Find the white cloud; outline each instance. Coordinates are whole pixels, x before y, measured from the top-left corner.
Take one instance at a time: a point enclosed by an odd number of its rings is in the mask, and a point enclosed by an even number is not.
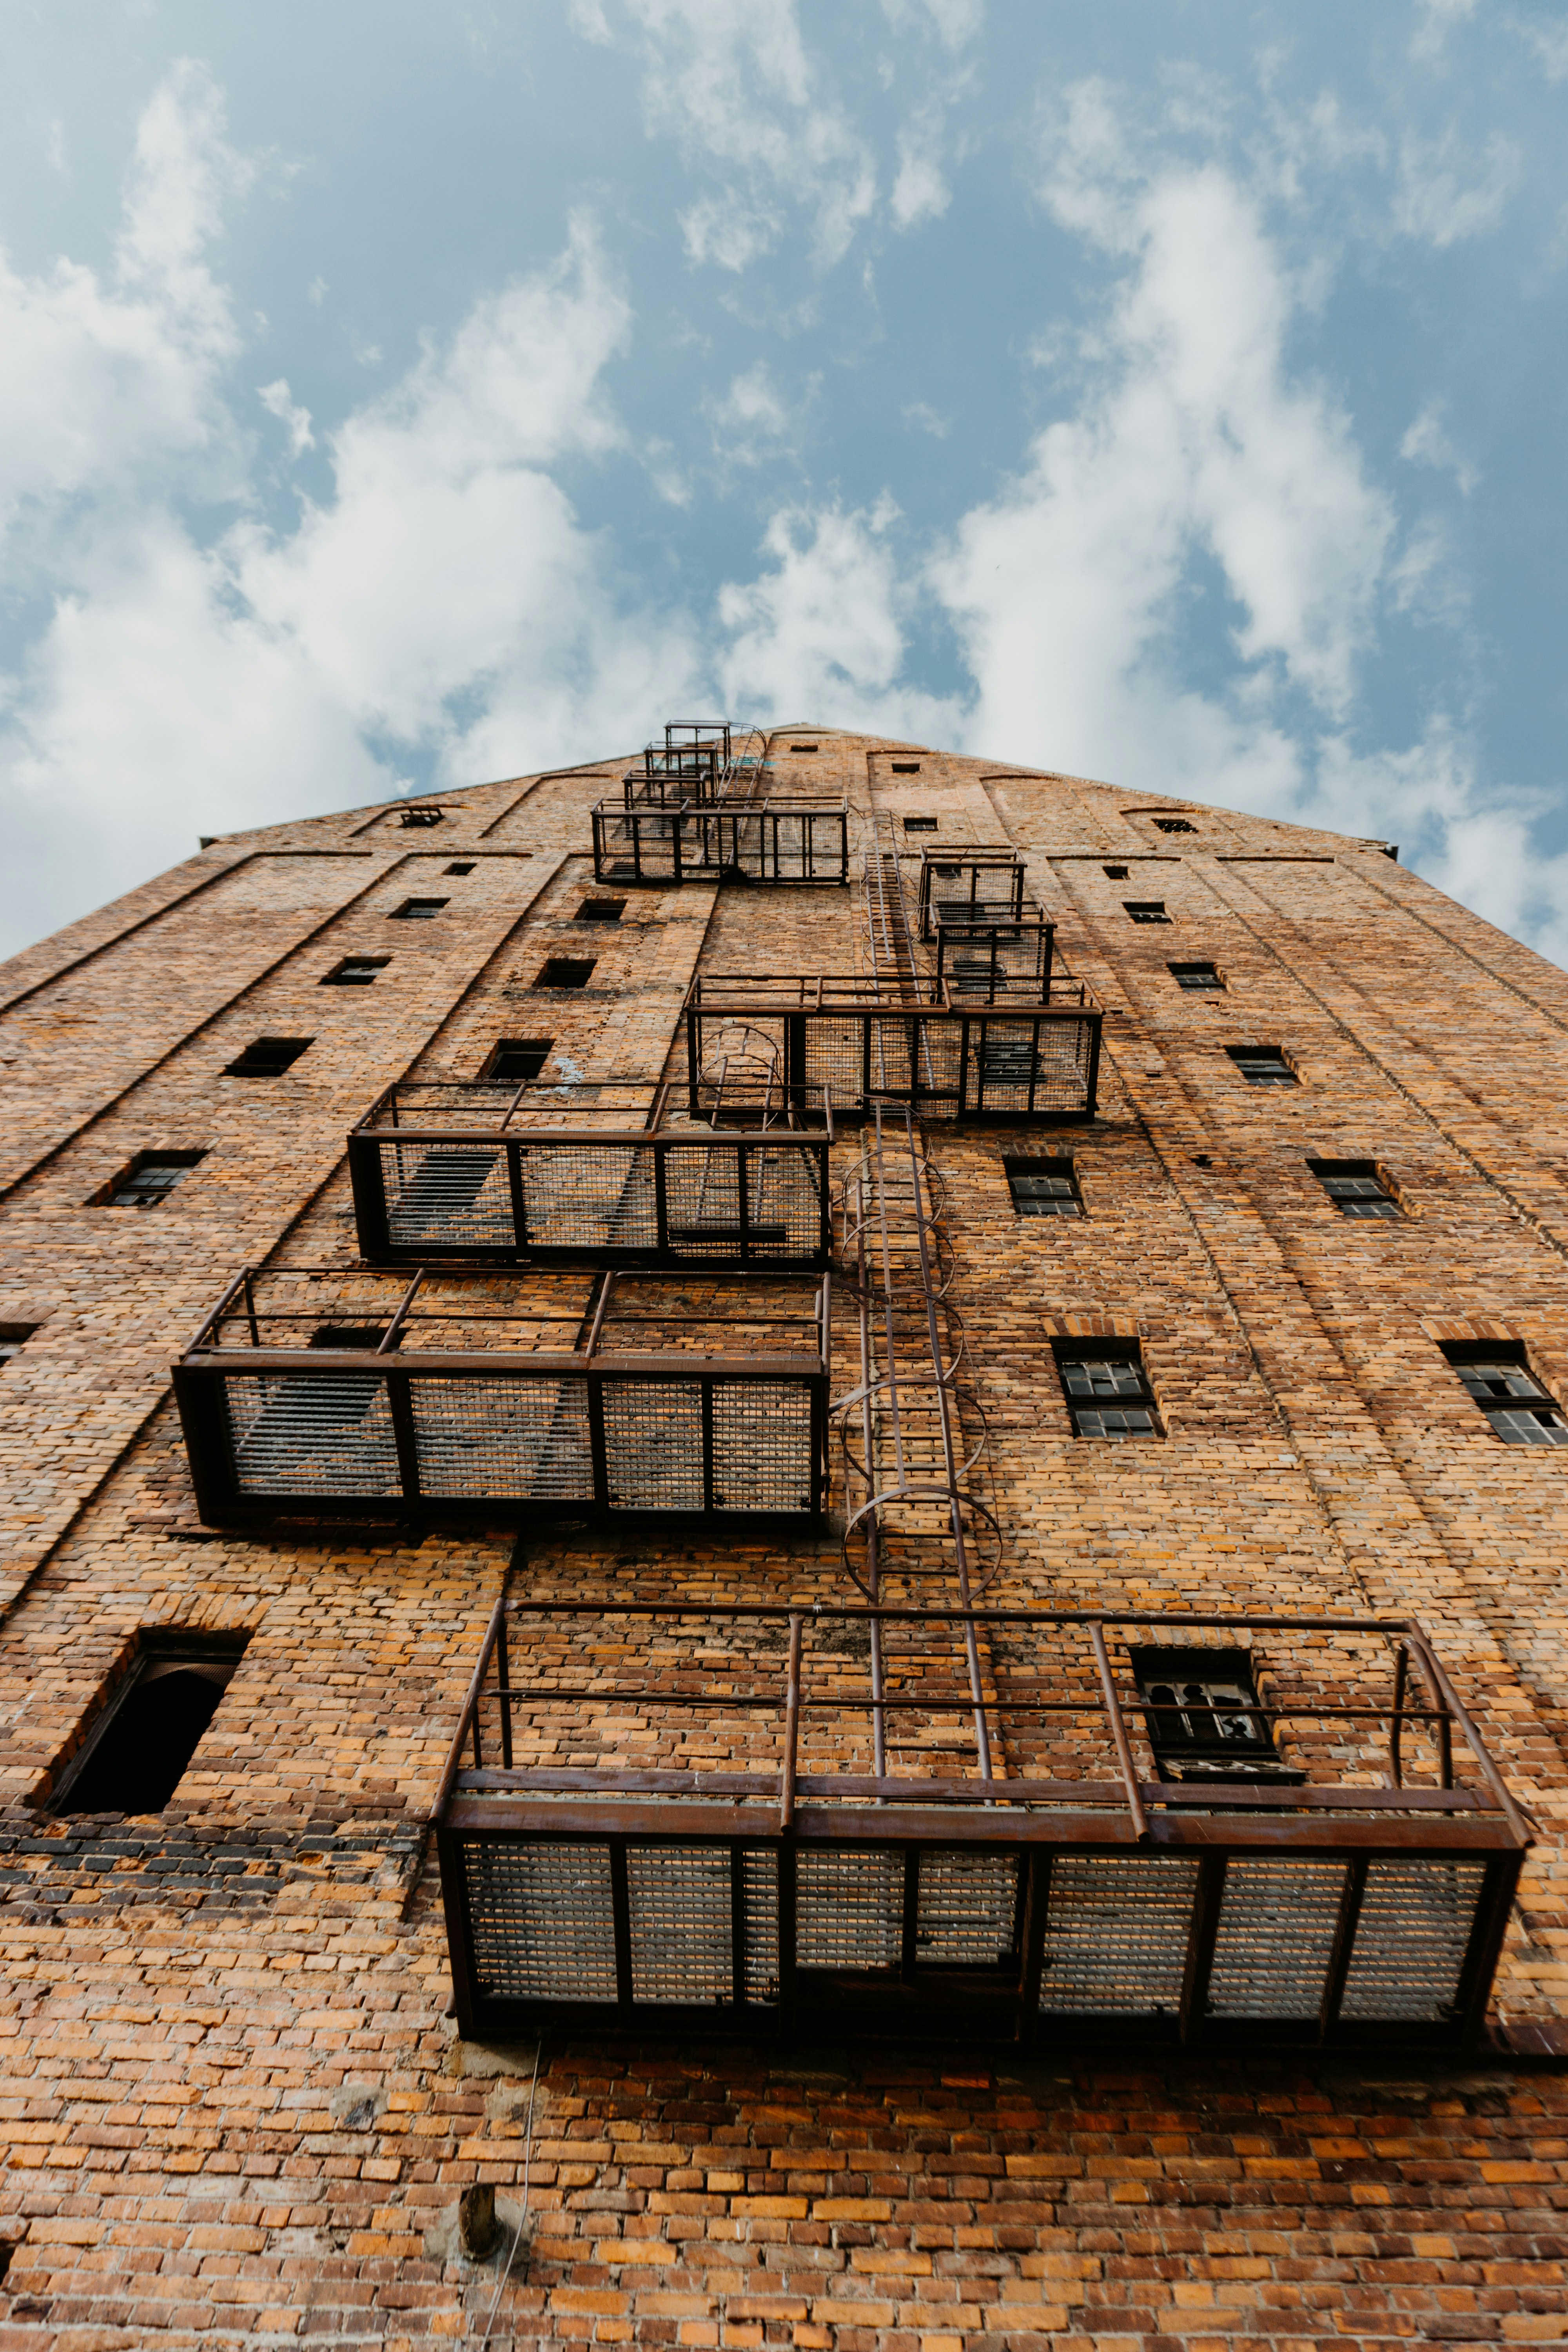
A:
[[[1555,83],[1568,78],[1568,23],[1543,24],[1516,23],[1515,27],[1534,50],[1550,81]]]
[[[315,446],[310,411],[293,403],[287,379],[280,378],[259,389],[257,395],[268,411],[284,424],[289,436],[290,454],[298,457],[305,449]]]
[[[952,430],[952,419],[945,416],[923,401],[905,404],[901,412],[903,420],[911,429],[926,433],[936,438],[946,438]]]
[[[783,228],[783,216],[775,207],[748,205],[731,193],[702,196],[679,217],[689,258],[699,265],[709,262],[738,273],[776,243]]]
[[[928,24],[950,50],[955,53],[978,37],[984,23],[984,0],[882,0],[883,14],[895,31],[901,33],[919,24]]]
[[[898,134],[899,170],[891,192],[890,207],[895,223],[901,228],[912,227],[928,218],[941,217],[951,203],[951,191],[942,168],[944,110],[940,102],[931,99],[917,108]]]
[[[1478,0],[1421,0],[1420,21],[1410,41],[1410,55],[1422,62],[1436,64],[1443,59],[1448,33],[1456,26],[1473,16]]]
[[[1495,229],[1521,175],[1521,158],[1515,143],[1496,132],[1485,144],[1483,171],[1476,175],[1474,152],[1453,134],[1437,142],[1425,142],[1412,136],[1402,141],[1394,209],[1394,227],[1402,234],[1430,243],[1440,249]]]
[[[1399,455],[1405,460],[1452,472],[1462,493],[1468,497],[1479,484],[1479,472],[1457,451],[1444,426],[1437,404],[1427,403],[1412,422],[1401,442]]]

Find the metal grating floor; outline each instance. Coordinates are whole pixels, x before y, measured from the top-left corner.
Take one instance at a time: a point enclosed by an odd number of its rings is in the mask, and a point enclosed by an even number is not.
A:
[[[1299,2019],[1315,2016],[1321,2005],[1344,1890],[1345,1866],[1342,1863],[1235,1858],[1228,1864],[1210,1981],[1209,2007],[1218,2016]]]
[[[796,1911],[796,1962],[801,1968],[862,1970],[898,1968],[902,1954],[903,1856],[896,1851],[826,1849],[802,1851],[797,1861]]]
[[[1198,1864],[1190,1859],[1058,1855],[1051,1864],[1040,2009],[1046,2011],[1110,2014],[1175,2013],[1180,2005]]]
[[[1341,2010],[1344,2018],[1435,2021],[1446,2016],[1457,1992],[1484,1875],[1482,1864],[1461,1861],[1373,1861],[1369,1866]]]
[[[478,1979],[489,1997],[616,2001],[616,1981],[610,1856],[607,1844],[516,1843],[464,1841],[462,1853]]]

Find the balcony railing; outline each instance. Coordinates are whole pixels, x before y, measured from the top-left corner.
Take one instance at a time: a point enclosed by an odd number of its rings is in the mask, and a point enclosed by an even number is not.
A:
[[[818,1097],[820,1122],[810,1134],[759,1122],[748,1132],[664,1129],[658,1123],[662,1093],[642,1126],[611,1110],[572,1117],[517,1088],[433,1082],[400,1085],[385,1094],[349,1137],[349,1157],[361,1253],[372,1264],[432,1263],[443,1260],[619,1266],[769,1266],[785,1270],[826,1269],[830,1249],[828,1181],[831,1113]]]
[[[1185,1616],[1130,1621],[1096,1613],[525,1604],[496,1610],[435,1807],[457,2013],[463,2034],[500,2039],[556,2028],[772,2036],[928,2035],[1074,2047],[1095,2031],[1124,2042],[1464,2046],[1479,2033],[1529,1829],[1419,1625],[1371,1620]],[[1258,1686],[1236,1764],[1198,1780],[1166,1774],[1159,1741],[1170,1722],[1133,1668],[1148,1642],[1247,1644]],[[984,1677],[991,1778],[952,1748],[975,1699],[954,1663],[973,1628]],[[884,1727],[888,1769],[873,1769],[877,1721]]]
[[[972,926],[1023,922],[1037,912],[1026,896],[1024,864],[1012,854],[975,852],[955,857],[952,853],[928,853],[921,859],[919,889],[919,936],[928,942],[935,939],[943,921]]]
[[[744,975],[700,975],[687,996],[689,1113],[695,1118],[712,1118],[721,1107],[728,1073],[744,1066],[780,1106],[803,1117],[824,1095],[837,1116],[865,1114],[878,1106],[908,1107],[922,1118],[1026,1119],[1091,1117],[1096,1107],[1102,1011],[1081,982],[1057,980],[1046,1001],[962,997],[948,981],[936,1005],[883,993],[878,982],[857,975],[797,976],[758,981]]]
[[[174,1379],[198,1507],[207,1521],[289,1513],[493,1520],[555,1515],[670,1513],[814,1520],[826,1507],[828,1286],[758,1277],[668,1284],[646,1276],[537,1276],[528,1283],[417,1272],[412,1281],[331,1268],[242,1274],[175,1366]]]
[[[605,800],[592,811],[595,881],[667,885],[731,877],[769,884],[844,884],[848,880],[847,811],[840,804],[806,804],[765,801],[733,805],[628,806]]]
[[[1016,922],[961,921],[950,919],[948,910],[941,908],[935,932],[935,972],[938,992],[970,1002],[1044,1001],[1051,995],[1054,925],[1043,919]]]

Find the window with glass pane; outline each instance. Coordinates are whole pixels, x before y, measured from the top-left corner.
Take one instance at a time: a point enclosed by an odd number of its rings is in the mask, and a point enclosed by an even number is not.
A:
[[[1340,1213],[1358,1220],[1397,1220],[1401,1213],[1398,1203],[1377,1173],[1373,1162],[1311,1162],[1312,1171]]]
[[[204,1156],[199,1150],[173,1153],[142,1152],[98,1197],[98,1203],[120,1208],[150,1209],[159,1207]]]
[[[1223,991],[1226,985],[1211,962],[1172,962],[1167,967],[1180,988],[1189,991]]]
[[[1143,1649],[1130,1652],[1141,1699],[1144,1702],[1143,1725],[1161,1780],[1300,1780],[1304,1775],[1279,1757],[1269,1720],[1261,1706],[1250,1656],[1243,1651]]]
[[[1005,1162],[1014,1209],[1020,1215],[1082,1217],[1083,1213],[1071,1159],[1065,1157],[1046,1158],[1008,1158]]]
[[[1146,925],[1168,924],[1171,919],[1163,901],[1129,901],[1124,903],[1125,910],[1133,923]]]
[[[1503,1443],[1555,1446],[1568,1444],[1568,1425],[1555,1402],[1529,1369],[1522,1347],[1497,1346],[1484,1352],[1457,1346],[1444,1349],[1463,1384]]]
[[[1058,1366],[1077,1435],[1118,1440],[1160,1435],[1152,1393],[1138,1353],[1129,1350],[1111,1351],[1100,1346],[1079,1349],[1057,1348]]]
[[[1298,1082],[1297,1076],[1280,1049],[1258,1047],[1230,1047],[1226,1051],[1247,1083],[1261,1086],[1295,1086]]]

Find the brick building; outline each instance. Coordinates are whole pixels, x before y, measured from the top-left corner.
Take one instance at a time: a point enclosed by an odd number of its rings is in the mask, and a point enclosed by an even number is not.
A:
[[[1394,848],[831,730],[691,728],[643,756],[208,841],[187,865],[16,958],[4,971],[0,1669],[6,1997],[0,2347],[468,2341],[915,2347],[1557,2341],[1565,2320],[1568,1622],[1560,1553],[1568,1461],[1568,980],[1404,870]]]

